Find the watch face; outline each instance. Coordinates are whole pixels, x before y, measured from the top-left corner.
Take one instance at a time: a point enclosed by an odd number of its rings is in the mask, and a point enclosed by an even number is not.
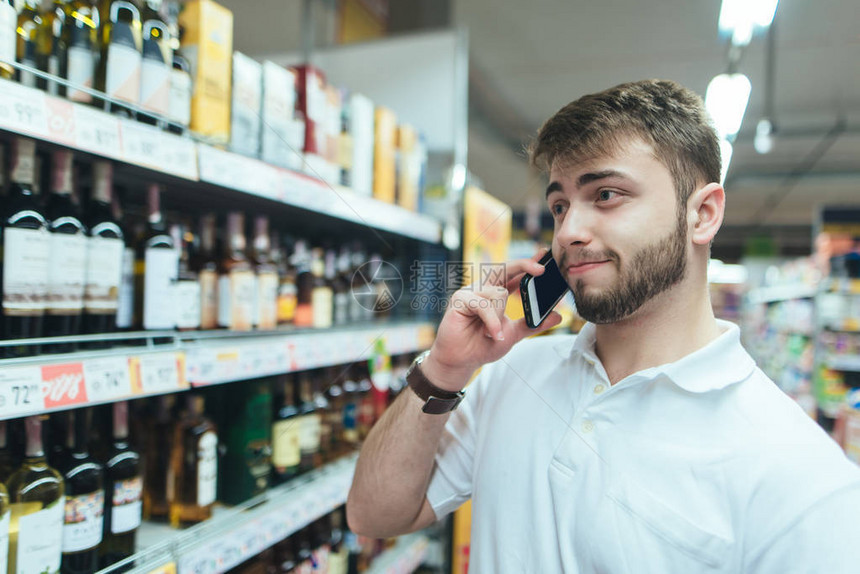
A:
[[[443,399],[431,396],[425,403],[422,409],[426,414],[443,414],[452,411],[459,404],[461,397],[450,399]]]

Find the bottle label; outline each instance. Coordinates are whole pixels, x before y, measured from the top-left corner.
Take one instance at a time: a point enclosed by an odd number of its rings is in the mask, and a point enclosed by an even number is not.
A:
[[[38,315],[43,313],[47,303],[51,234],[45,229],[22,229],[6,227],[3,234],[4,243],[3,272],[3,308],[7,315]]]
[[[83,301],[87,262],[87,236],[80,234],[50,233],[50,239],[48,313],[58,314],[79,313],[83,306]]]
[[[110,43],[107,50],[106,79],[106,92],[109,96],[132,103],[137,103],[140,95],[141,63],[142,58],[140,53],[133,47],[115,43]]]
[[[301,421],[298,417],[276,422],[272,425],[272,463],[277,468],[288,468],[296,466],[300,463],[301,448],[300,445],[300,433]]]
[[[217,444],[218,440],[215,432],[209,431],[203,434],[198,443],[198,450],[197,454],[198,458],[197,471],[198,480],[197,501],[198,506],[203,507],[207,506],[213,503],[216,498],[217,482]]]
[[[115,481],[111,512],[111,533],[120,534],[134,530],[140,526],[142,515],[142,500],[143,482],[142,477],[138,476],[127,480]]]
[[[321,422],[321,417],[317,412],[299,417],[299,439],[301,452],[316,452],[320,449],[322,425]]]
[[[163,62],[148,58],[142,60],[140,83],[141,88],[140,95],[140,104],[143,108],[154,112],[160,115],[167,115],[169,104],[171,75],[169,67]]]
[[[55,573],[59,571],[61,560],[61,550],[63,530],[64,500],[62,495],[58,500],[52,503],[46,508],[33,513],[20,516],[18,520],[18,536],[16,560],[16,574]]]
[[[327,287],[318,287],[313,289],[312,294],[313,324],[314,328],[326,328],[331,327],[333,320],[333,292],[331,288]]]
[[[348,323],[349,319],[350,293],[346,292],[334,294],[334,304],[333,302],[334,312],[333,321],[335,324],[342,325]]]
[[[68,52],[68,79],[70,83],[92,89],[93,85],[93,81],[95,65],[95,59],[93,50],[88,47],[74,45],[69,47]],[[69,88],[67,97],[71,100],[84,103],[89,103],[92,99],[91,95],[79,90]]]
[[[232,330],[243,331],[251,330],[254,310],[255,276],[252,270],[244,270],[242,271],[233,271],[220,277],[219,282],[219,323]]]
[[[170,119],[181,125],[186,126],[190,123],[192,87],[192,78],[188,73],[182,70],[171,69],[168,109],[168,115]]]
[[[256,301],[257,319],[256,323],[260,329],[267,330],[275,329],[277,326],[278,310],[278,275],[274,272],[262,273],[257,276],[257,294]]]
[[[8,62],[12,62],[16,61],[16,38],[17,14],[14,5],[4,1],[0,7],[0,59]],[[5,560],[3,567],[5,572]]]
[[[175,283],[174,290],[174,300],[177,311],[176,322],[177,327],[183,329],[195,329],[199,327],[201,322],[201,286],[199,282],[194,280],[180,280]]]
[[[133,248],[126,248],[123,252],[122,261],[121,280],[117,304],[117,314],[116,323],[118,328],[125,329],[132,327],[134,308],[134,268],[135,256]]]
[[[9,530],[11,519],[11,511],[7,510],[0,518],[0,574],[7,574],[9,536]]]
[[[99,314],[117,313],[118,308],[119,295],[122,278],[123,268],[124,242],[120,239],[95,236],[89,238],[88,243],[84,305],[88,312]]]
[[[297,290],[294,283],[282,283],[279,289],[278,298],[278,322],[279,324],[292,322],[295,315],[297,300]]]
[[[215,329],[218,325],[218,281],[217,272],[210,270],[204,270],[199,272],[200,296],[200,329]]]
[[[174,292],[174,286],[178,273],[178,252],[174,249],[150,248],[145,250],[144,302],[143,309],[143,328],[148,330],[153,329],[171,329],[175,326],[176,318],[173,296]]]
[[[96,547],[102,541],[104,509],[104,491],[100,490],[88,494],[67,497],[65,503],[65,517],[63,529],[63,540],[62,549],[64,553],[84,551]]]

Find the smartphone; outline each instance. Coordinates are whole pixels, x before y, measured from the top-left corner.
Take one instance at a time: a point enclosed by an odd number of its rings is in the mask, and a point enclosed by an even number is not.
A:
[[[569,290],[568,284],[561,274],[551,251],[548,251],[538,262],[545,267],[544,273],[536,277],[529,274],[524,275],[520,283],[520,290],[526,323],[529,328],[536,328],[541,324]]]

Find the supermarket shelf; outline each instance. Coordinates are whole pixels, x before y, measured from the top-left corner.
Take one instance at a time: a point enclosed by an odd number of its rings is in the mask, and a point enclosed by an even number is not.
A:
[[[333,186],[317,178],[268,164],[256,159],[221,150],[185,137],[174,135],[142,123],[112,115],[92,107],[49,95],[41,90],[27,87],[12,81],[0,79],[0,129],[171,175],[191,181],[202,181],[228,189],[266,198],[328,216],[357,223],[411,238],[434,243],[441,242],[442,226],[438,220],[391,204],[355,194],[352,190],[341,186]]]
[[[441,242],[441,224],[436,219],[384,202],[356,194],[351,189],[330,184],[320,179],[265,163],[256,159],[225,151],[203,144],[198,144],[200,179],[209,183],[309,210],[420,240],[436,243]]]
[[[366,574],[409,574],[415,571],[423,562],[427,553],[429,542],[427,538],[420,534],[412,534],[398,538],[396,545],[376,558]]]
[[[751,290],[747,296],[749,301],[754,304],[770,303],[798,299],[812,298],[817,294],[818,288],[803,284],[797,284],[795,285],[782,285],[760,288]]]
[[[227,571],[294,533],[345,503],[354,471],[357,455],[351,455],[296,479],[283,486],[272,488],[264,494],[230,509],[219,509],[210,520],[185,530],[174,530],[162,525],[143,524],[139,533],[139,547],[145,547],[132,557],[101,572],[119,571],[124,565],[134,564],[131,574],[149,574],[174,563],[177,574],[217,574]]]
[[[431,345],[435,331],[433,324],[419,321],[403,322],[385,322],[322,330],[302,330],[243,333],[225,331],[207,332],[149,332],[108,335],[112,340],[143,341],[144,345],[116,347],[111,349],[0,360],[0,420],[77,407],[182,391],[192,387],[229,382],[352,362],[369,358],[376,340],[382,338],[390,355],[426,349]],[[28,340],[42,342],[89,341],[103,336]],[[14,345],[15,341],[6,341],[3,345]]]

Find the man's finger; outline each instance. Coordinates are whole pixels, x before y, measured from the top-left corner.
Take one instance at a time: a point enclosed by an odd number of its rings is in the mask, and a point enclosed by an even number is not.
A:
[[[455,293],[451,303],[452,307],[458,312],[466,316],[476,316],[481,320],[489,334],[494,338],[499,340],[503,340],[504,336],[502,328],[501,318],[494,308],[499,304],[498,299],[482,296],[480,294],[466,291],[462,291]]]

